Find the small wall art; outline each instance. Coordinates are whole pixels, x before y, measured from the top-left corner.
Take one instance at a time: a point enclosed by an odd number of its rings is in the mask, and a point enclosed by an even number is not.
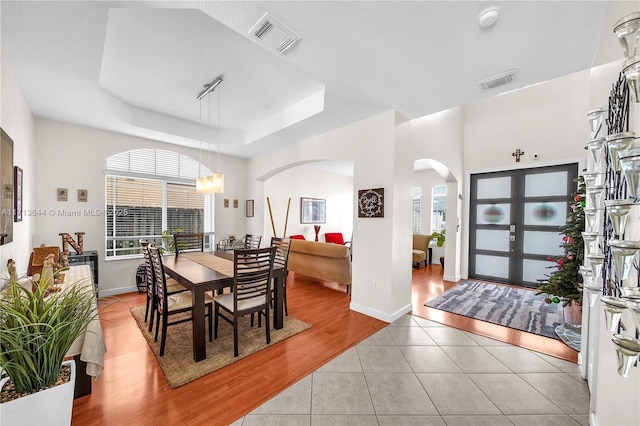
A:
[[[85,189],[79,189],[78,192],[78,201],[81,202],[87,202],[88,200],[88,191]]]
[[[229,199],[224,199],[224,205],[223,203],[224,208],[229,208]]]
[[[235,199],[233,201],[233,208],[238,208],[238,201],[239,200]]]
[[[5,131],[0,129],[1,136],[0,141],[0,210],[7,212],[12,212],[16,207],[14,203],[14,178],[13,149],[14,145],[13,141]],[[4,238],[0,238],[0,244],[6,244],[13,241],[13,226],[15,215],[10,213],[0,215],[0,235],[4,235]]]
[[[247,200],[246,203],[246,217],[254,217],[254,200]]]
[[[65,201],[65,203],[68,199],[68,189],[66,188],[57,188],[57,201]]]
[[[380,218],[384,217],[384,188],[378,188],[374,189],[358,190],[358,217],[371,218]]]
[[[324,199],[309,198],[301,197],[300,202],[300,223],[304,224],[326,223],[326,200]]]

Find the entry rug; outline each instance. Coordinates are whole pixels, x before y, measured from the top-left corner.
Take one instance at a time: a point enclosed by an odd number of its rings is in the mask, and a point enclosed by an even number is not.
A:
[[[564,314],[562,305],[554,303],[548,304],[544,302],[545,294],[536,295],[535,290],[488,283],[469,280],[466,280],[424,304],[429,307],[500,325],[551,338],[561,340],[556,333],[556,328],[564,323]]]
[[[144,322],[145,305],[131,308],[131,313],[136,321],[141,332],[155,356],[171,388],[175,388],[217,370],[299,333],[312,326],[291,316],[284,316],[284,327],[279,330],[271,329],[271,345],[266,344],[264,327],[250,327],[248,315],[241,319],[239,329],[239,357],[233,357],[233,333],[231,325],[221,320],[219,326],[219,338],[209,343],[207,333],[207,358],[199,362],[193,361],[192,336],[192,326],[190,321],[168,327],[167,340],[164,356],[159,356],[160,337],[156,343],[152,335],[148,330],[148,324]]]

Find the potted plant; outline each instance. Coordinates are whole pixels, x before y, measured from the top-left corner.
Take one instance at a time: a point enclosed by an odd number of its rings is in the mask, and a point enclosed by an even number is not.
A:
[[[442,228],[441,232],[436,231],[432,233],[432,238],[436,241],[436,245],[439,247],[443,246],[445,242],[445,236],[446,230]],[[442,266],[443,268],[444,266],[444,256],[440,256],[440,262]]]
[[[70,424],[73,405],[73,396],[75,383],[75,364],[73,360],[64,361],[65,356],[75,341],[85,330],[90,321],[97,316],[93,286],[87,286],[83,281],[66,284],[64,290],[58,292],[52,284],[53,275],[43,274],[37,281],[27,281],[31,288],[22,286],[14,277],[10,277],[8,286],[0,297],[0,370],[4,370],[8,376],[0,380],[0,424]]]

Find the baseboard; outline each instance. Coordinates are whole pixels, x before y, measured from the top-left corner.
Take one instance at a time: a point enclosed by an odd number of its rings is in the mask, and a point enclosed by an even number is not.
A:
[[[111,296],[128,293],[135,292],[139,292],[138,287],[134,285],[135,286],[124,287],[112,289],[108,289],[104,290],[99,288],[99,297],[106,297]]]
[[[443,275],[443,280],[451,282],[456,282],[460,280],[461,278],[461,276],[459,275],[451,276],[447,275]]]
[[[400,318],[412,310],[412,304],[410,303],[399,309],[393,313],[389,314],[369,307],[365,307],[357,304],[351,301],[350,305],[350,309],[363,314],[388,323],[391,323]]]

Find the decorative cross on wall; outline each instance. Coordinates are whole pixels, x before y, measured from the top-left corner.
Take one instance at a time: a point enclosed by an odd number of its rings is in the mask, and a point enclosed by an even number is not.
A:
[[[515,152],[511,153],[513,154],[511,155],[516,157],[516,162],[520,162],[520,157],[525,154],[525,152],[520,150],[519,147]]]

